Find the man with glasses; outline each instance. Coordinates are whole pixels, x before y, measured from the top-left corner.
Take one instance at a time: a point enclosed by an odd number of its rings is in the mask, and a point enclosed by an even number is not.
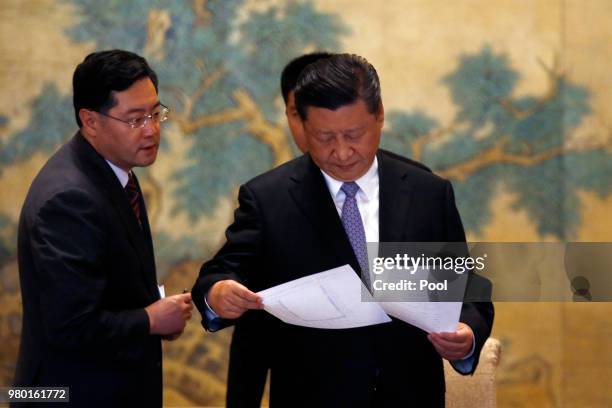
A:
[[[167,119],[168,109],[159,102],[157,77],[144,58],[127,51],[113,50],[92,53],[76,68],[73,78],[73,102],[79,131],[51,157],[33,181],[22,209],[18,236],[19,268],[23,305],[23,327],[15,380],[15,386],[40,387],[69,387],[69,406],[88,407],[135,406],[162,407],[161,338],[172,340],[181,335],[192,309],[190,293],[161,298],[157,283],[150,227],[142,194],[133,167],[152,165],[157,155],[160,139],[160,123]]]

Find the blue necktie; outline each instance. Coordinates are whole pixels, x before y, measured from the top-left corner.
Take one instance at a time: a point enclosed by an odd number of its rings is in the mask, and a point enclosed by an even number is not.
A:
[[[353,250],[357,258],[361,269],[361,278],[367,288],[370,289],[369,270],[365,232],[355,196],[360,187],[354,182],[345,182],[340,189],[345,193],[346,197],[342,209],[341,220]]]

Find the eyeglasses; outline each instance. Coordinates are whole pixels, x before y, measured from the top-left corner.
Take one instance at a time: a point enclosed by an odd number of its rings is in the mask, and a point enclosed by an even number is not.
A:
[[[144,128],[151,120],[153,124],[158,124],[168,119],[169,108],[164,105],[160,103],[160,107],[151,113],[138,118],[128,120],[124,120],[101,112],[97,111],[96,112],[104,116],[124,123],[128,125],[133,129],[140,128]]]

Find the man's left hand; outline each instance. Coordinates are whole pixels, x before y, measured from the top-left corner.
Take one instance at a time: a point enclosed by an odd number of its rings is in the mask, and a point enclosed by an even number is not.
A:
[[[463,323],[459,322],[455,332],[449,332],[431,333],[427,336],[429,340],[434,346],[438,353],[444,358],[450,361],[459,360],[467,356],[470,351],[471,351],[474,338],[473,332],[469,326]]]

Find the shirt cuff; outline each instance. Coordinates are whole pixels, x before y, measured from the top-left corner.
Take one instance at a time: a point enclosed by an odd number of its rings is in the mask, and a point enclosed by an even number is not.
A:
[[[207,301],[207,294],[204,298],[205,302],[205,304],[208,310],[206,311],[208,315],[209,313],[211,317],[212,318],[217,318],[219,317],[210,306]]]
[[[463,374],[467,374],[472,372],[475,360],[475,356],[474,355],[476,342],[474,333],[473,338],[472,348],[470,352],[463,358],[459,360],[451,361],[451,365],[458,371]]]
[[[219,330],[223,328],[222,323],[222,318],[217,315],[207,302],[207,295],[204,297],[206,309],[204,315],[204,319],[206,323],[205,326],[207,331],[214,332]]]

